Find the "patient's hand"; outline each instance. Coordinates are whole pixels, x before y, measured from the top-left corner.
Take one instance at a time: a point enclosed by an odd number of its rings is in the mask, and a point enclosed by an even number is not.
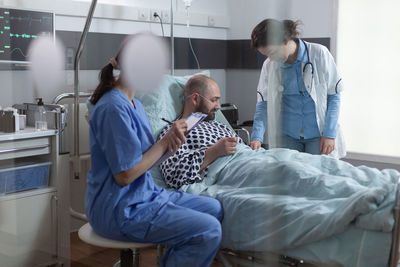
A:
[[[252,149],[255,150],[259,149],[261,146],[261,142],[258,140],[254,140],[249,143],[251,144],[249,144]]]
[[[186,140],[185,135],[186,130],[187,132],[187,125],[185,119],[180,119],[182,120],[175,121],[172,125],[172,126],[161,140],[161,141],[165,142],[167,147],[169,151],[175,153],[179,148]]]
[[[237,142],[237,138],[235,137],[225,137],[227,138],[222,138],[220,139],[213,145],[217,158],[220,157],[224,156],[231,155],[235,154],[236,150]]]
[[[222,138],[218,140],[215,144],[208,148],[205,152],[205,156],[203,160],[203,162],[200,168],[200,171],[204,170],[207,166],[213,162],[218,158],[223,156],[232,155],[236,152],[237,138],[238,137],[225,137],[227,138]]]

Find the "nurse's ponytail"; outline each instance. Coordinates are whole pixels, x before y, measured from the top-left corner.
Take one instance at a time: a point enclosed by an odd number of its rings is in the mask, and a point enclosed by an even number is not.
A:
[[[253,30],[251,36],[251,47],[255,49],[269,45],[277,45],[286,44],[290,40],[292,40],[298,37],[300,33],[298,30],[298,26],[302,23],[300,21],[286,20],[281,21],[273,19],[265,19],[258,24]]]
[[[98,102],[103,95],[114,88],[116,84],[116,80],[114,77],[113,71],[114,67],[113,66],[110,61],[110,63],[106,64],[101,70],[99,74],[99,80],[100,80],[99,84],[92,95],[90,99],[91,104],[94,105]]]
[[[111,58],[108,64],[105,65],[101,70],[99,76],[99,84],[92,95],[90,99],[91,104],[94,105],[98,102],[103,95],[109,91],[115,88],[116,84],[120,82],[120,78],[114,76],[114,70],[119,71],[119,59],[122,51],[128,42],[134,38],[134,35],[129,35],[123,41],[115,58]]]

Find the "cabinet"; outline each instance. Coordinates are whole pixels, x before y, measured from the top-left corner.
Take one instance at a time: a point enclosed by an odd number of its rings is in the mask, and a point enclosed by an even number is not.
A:
[[[0,133],[0,168],[20,165],[27,161],[32,163],[51,162],[49,174],[48,185],[44,187],[0,195],[0,266],[10,267],[37,266],[48,266],[62,263],[59,250],[62,245],[60,235],[69,234],[61,231],[60,209],[59,188],[62,183],[57,167],[59,163],[58,146],[58,134],[56,130],[36,131],[32,128],[28,128],[22,131],[10,134]]]

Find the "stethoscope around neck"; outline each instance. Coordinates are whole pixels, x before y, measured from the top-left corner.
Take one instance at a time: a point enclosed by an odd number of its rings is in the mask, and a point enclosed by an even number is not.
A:
[[[300,40],[303,42],[306,51],[307,57],[307,62],[304,64],[303,69],[303,79],[305,83],[305,85],[308,91],[311,92],[313,83],[314,73],[314,66],[310,59],[310,56],[309,51],[307,45],[304,40]],[[309,74],[309,73],[311,74],[309,79],[304,76]],[[307,71],[308,68],[310,68],[310,71]],[[305,82],[309,82],[308,84]]]
[[[313,83],[314,73],[314,66],[310,59],[310,56],[309,51],[307,45],[304,40],[302,40],[298,39],[302,42],[303,42],[306,52],[307,56],[307,61],[304,65],[302,70],[303,74],[303,81],[304,79],[306,89],[310,92],[311,92]],[[265,101],[263,96],[261,92],[259,91],[256,92],[261,96],[262,101]],[[283,91],[282,81],[281,83],[280,81],[280,85],[281,89],[278,91]],[[310,75],[310,78],[304,76],[306,75]],[[306,71],[309,69],[310,69],[310,71]]]

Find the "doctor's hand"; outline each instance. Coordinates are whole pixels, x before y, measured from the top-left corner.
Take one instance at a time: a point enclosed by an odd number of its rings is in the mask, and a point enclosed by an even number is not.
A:
[[[335,139],[331,138],[323,137],[321,137],[320,147],[321,153],[322,154],[328,155],[329,154],[335,149]]]
[[[186,141],[185,134],[187,130],[187,125],[185,119],[180,119],[182,120],[175,121],[164,137],[161,140],[165,145],[170,152],[175,153],[184,142]]]
[[[260,148],[261,146],[261,142],[258,140],[255,140],[251,141],[249,145],[250,145],[251,149],[256,150]]]

